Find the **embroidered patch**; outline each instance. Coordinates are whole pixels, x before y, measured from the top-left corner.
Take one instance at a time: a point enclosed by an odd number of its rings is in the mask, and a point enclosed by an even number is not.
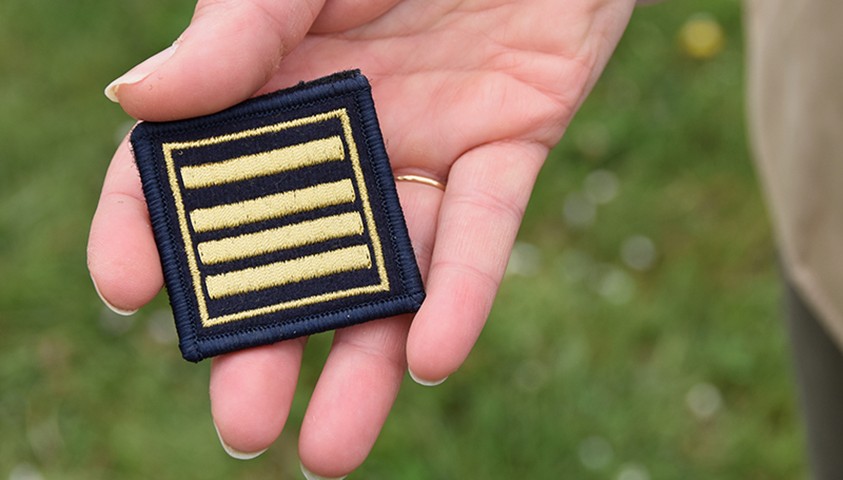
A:
[[[424,294],[374,110],[368,82],[358,71],[338,74],[244,102],[220,113],[182,121],[138,124],[130,138],[140,174],[184,358],[195,361],[226,352],[347,326],[369,320],[418,310]]]

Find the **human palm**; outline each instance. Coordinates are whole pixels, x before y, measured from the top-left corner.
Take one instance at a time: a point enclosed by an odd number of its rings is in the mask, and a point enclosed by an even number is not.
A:
[[[324,475],[340,476],[362,463],[379,433],[407,368],[422,383],[437,383],[456,370],[467,356],[486,320],[535,179],[550,147],[559,140],[568,122],[601,71],[628,20],[633,0],[532,0],[512,1],[406,0],[210,1],[199,2],[193,21],[175,48],[150,60],[108,88],[130,115],[146,120],[168,120],[212,113],[259,93],[269,92],[340,70],[359,68],[370,80],[383,134],[395,175],[423,175],[447,185],[445,191],[420,183],[398,182],[398,190],[428,296],[416,316],[404,315],[339,330],[303,420],[299,448],[303,465]],[[117,150],[106,178],[89,239],[89,268],[101,295],[111,305],[130,312],[148,302],[162,286],[162,276],[135,167],[125,143]],[[290,407],[305,340],[297,339],[220,356],[213,360],[210,387],[214,422],[230,451],[261,452],[280,434]]]

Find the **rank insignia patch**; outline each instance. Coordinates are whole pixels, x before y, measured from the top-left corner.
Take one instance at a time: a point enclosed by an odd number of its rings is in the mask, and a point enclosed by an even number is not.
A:
[[[182,121],[138,124],[131,135],[131,144],[140,174],[184,358],[195,361],[226,352],[347,326],[369,320],[418,310],[424,294],[380,132],[367,79],[353,70],[244,102],[220,113]]]

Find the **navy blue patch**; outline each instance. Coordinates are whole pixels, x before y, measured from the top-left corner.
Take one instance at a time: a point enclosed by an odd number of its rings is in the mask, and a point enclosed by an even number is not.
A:
[[[194,361],[226,352],[352,325],[360,322],[419,310],[424,293],[377,121],[368,81],[358,71],[338,74],[244,102],[220,113],[182,121],[138,124],[130,138],[141,177],[184,358]]]

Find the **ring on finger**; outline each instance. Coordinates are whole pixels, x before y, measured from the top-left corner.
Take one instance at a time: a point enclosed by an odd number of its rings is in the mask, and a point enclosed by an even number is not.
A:
[[[447,186],[443,183],[431,178],[425,176],[417,175],[399,175],[395,177],[395,182],[402,181],[411,182],[431,186],[445,192],[446,187]]]

